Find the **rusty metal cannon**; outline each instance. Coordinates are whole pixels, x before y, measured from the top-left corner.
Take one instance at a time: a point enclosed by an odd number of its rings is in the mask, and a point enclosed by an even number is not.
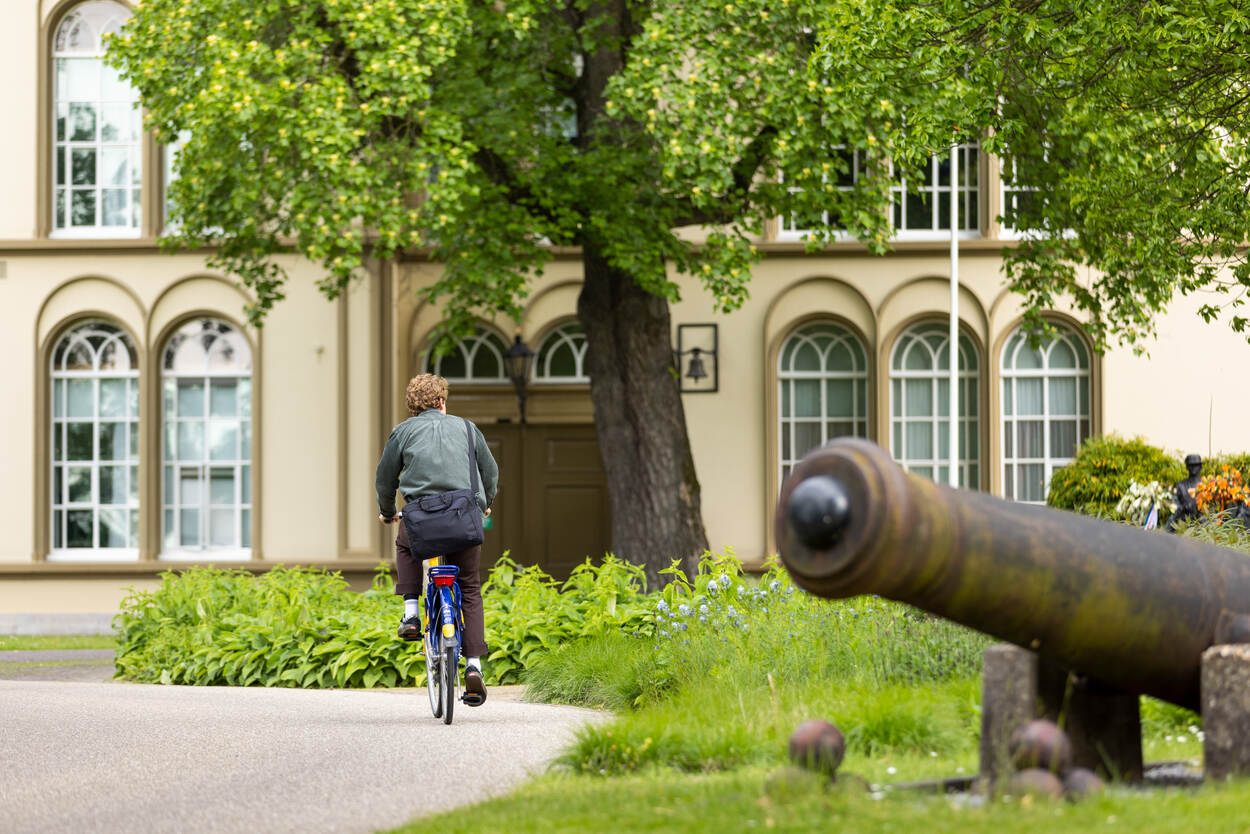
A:
[[[776,508],[775,529],[782,560],[798,585],[815,594],[833,598],[870,594],[901,601],[1025,648],[1049,662],[1098,682],[1109,691],[1132,695],[1132,725],[1137,727],[1136,694],[1146,694],[1199,711],[1203,706],[1203,655],[1217,643],[1242,642],[1226,636],[1245,629],[1250,611],[1250,557],[1228,549],[1045,508],[1012,503],[982,493],[952,489],[904,472],[884,450],[866,440],[840,439],[804,457],[783,485]]]

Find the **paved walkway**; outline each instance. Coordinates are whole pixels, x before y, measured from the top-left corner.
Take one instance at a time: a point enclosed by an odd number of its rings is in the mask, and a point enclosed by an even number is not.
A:
[[[370,832],[402,824],[418,816],[504,793],[547,766],[582,724],[607,718],[591,710],[519,702],[515,688],[492,691],[486,705],[472,710],[459,704],[451,727],[431,717],[425,690],[364,691],[165,686],[36,680],[0,680],[0,832],[301,832]]]

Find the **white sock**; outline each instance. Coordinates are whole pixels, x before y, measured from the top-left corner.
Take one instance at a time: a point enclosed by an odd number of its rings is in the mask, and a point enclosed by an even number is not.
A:
[[[480,673],[481,669],[480,656],[466,657],[466,671],[471,668],[477,669]]]
[[[406,619],[417,616],[419,614],[420,606],[420,600],[416,599],[404,599],[404,619]]]

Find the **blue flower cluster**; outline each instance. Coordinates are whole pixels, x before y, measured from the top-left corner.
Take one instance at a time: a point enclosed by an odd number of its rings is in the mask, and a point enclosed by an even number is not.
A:
[[[670,600],[658,599],[655,609],[656,636],[660,642],[680,637],[687,638],[692,630],[712,630],[726,640],[730,634],[750,632],[754,614],[768,614],[789,599],[794,591],[794,586],[775,578],[768,578],[759,585],[752,586],[740,576],[721,573],[707,578],[705,585],[700,575],[694,583],[675,583],[666,593]]]

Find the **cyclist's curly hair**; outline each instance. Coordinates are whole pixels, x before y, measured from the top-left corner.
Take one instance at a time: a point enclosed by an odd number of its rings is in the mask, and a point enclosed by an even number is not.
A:
[[[411,379],[406,389],[406,404],[410,415],[414,416],[427,409],[437,409],[440,399],[446,400],[448,393],[448,384],[446,379],[435,374],[425,373]]]

